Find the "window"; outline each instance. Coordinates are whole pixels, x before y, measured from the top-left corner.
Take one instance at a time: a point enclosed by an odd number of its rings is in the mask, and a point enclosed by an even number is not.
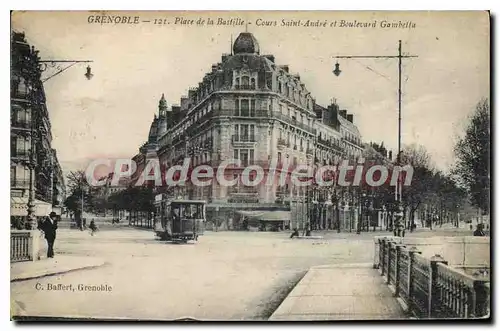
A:
[[[278,152],[278,157],[277,158],[278,162],[281,162],[281,155],[282,157],[281,152]]]
[[[254,150],[252,149],[234,149],[233,156],[234,154],[234,159],[239,159],[241,162],[241,166],[248,166],[248,165],[253,163],[254,159]]]
[[[249,162],[249,154],[248,150],[242,149],[240,151],[240,155],[241,165],[244,166],[248,166]]]
[[[252,78],[251,80],[250,87],[251,89],[255,89],[256,87],[256,83],[255,78]]]
[[[250,80],[248,76],[242,76],[241,78],[241,82],[242,88],[249,88],[250,84]]]
[[[242,99],[244,100],[240,100],[240,116],[249,116],[249,100],[247,99]]]

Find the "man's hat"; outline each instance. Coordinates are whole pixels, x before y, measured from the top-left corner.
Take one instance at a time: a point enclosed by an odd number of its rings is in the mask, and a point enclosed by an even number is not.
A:
[[[49,214],[50,217],[54,217],[58,215],[53,211]]]

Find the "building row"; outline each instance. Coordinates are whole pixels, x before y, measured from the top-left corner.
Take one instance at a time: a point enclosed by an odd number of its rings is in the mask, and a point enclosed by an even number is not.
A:
[[[11,222],[22,220],[26,221],[28,217],[28,205],[33,205],[29,213],[34,217],[40,217],[47,216],[52,210],[61,213],[66,193],[63,173],[59,163],[56,151],[52,146],[51,124],[46,104],[45,92],[41,78],[41,74],[38,51],[28,44],[24,34],[13,32],[11,38],[11,165]]]
[[[274,55],[261,55],[257,39],[251,33],[243,32],[234,41],[231,54],[223,54],[219,63],[213,64],[196,88],[189,89],[187,96],[182,97],[178,105],[168,106],[164,94],[159,101],[158,110],[151,125],[147,142],[141,146],[134,158],[140,171],[150,159],[157,159],[163,164],[173,165],[182,164],[184,158],[190,158],[192,166],[200,164],[209,164],[215,167],[224,160],[239,159],[243,167],[250,164],[258,164],[266,168],[272,158],[289,164],[332,165],[343,159],[356,160],[361,156],[366,146],[354,121],[354,116],[343,109],[334,101],[325,106],[318,103],[299,75],[292,73],[288,65],[278,65]],[[240,184],[230,187],[220,186],[216,180],[210,186],[196,187],[188,183],[185,187],[158,188],[156,193],[164,193],[176,198],[207,200],[207,220],[218,221],[236,226],[244,220],[256,219],[255,215],[267,215],[261,221],[282,226],[303,228],[309,220],[314,228],[332,228],[339,225],[340,220],[335,221],[335,206],[331,205],[332,192],[323,191],[289,185],[281,186],[276,183],[269,187],[259,186],[253,187]],[[243,169],[232,168],[229,175],[240,176]],[[320,207],[314,207],[312,202],[329,206],[320,212]]]

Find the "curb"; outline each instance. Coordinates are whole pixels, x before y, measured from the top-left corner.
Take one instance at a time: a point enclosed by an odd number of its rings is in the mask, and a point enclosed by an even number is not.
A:
[[[279,316],[280,315],[275,315],[276,313],[281,307],[286,300],[289,299],[290,295],[294,290],[304,279],[311,270],[313,268],[309,268],[304,274],[290,290],[287,294],[279,304],[273,312],[272,312],[267,319],[267,321],[271,322],[276,321],[272,318],[275,316]]]
[[[30,280],[43,278],[52,276],[65,274],[77,271],[88,270],[96,269],[105,266],[110,265],[110,263],[106,262],[102,262],[101,264],[95,265],[86,266],[62,271],[58,271],[46,273],[40,275],[25,277],[15,278],[10,281],[12,283]]]

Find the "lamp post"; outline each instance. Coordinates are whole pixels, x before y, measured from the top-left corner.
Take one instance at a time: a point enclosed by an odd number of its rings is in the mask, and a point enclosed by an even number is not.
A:
[[[326,199],[325,204],[324,202],[326,211],[326,216],[331,216],[326,220],[327,224],[326,228],[329,230],[330,230],[332,226],[331,221],[332,223],[332,215],[330,215],[329,214],[329,211],[331,211],[333,212],[332,208],[333,204],[331,200],[332,199]]]
[[[398,145],[397,164],[400,165],[401,149],[401,131],[402,97],[402,59],[405,58],[406,59],[419,57],[416,55],[402,55],[402,43],[399,39],[398,46],[398,55],[351,55],[337,56],[334,58],[339,59],[341,58],[346,59],[381,59],[379,58],[388,59],[398,59]],[[402,186],[399,177],[395,189],[395,201],[400,202],[402,201]],[[337,60],[333,73],[338,77],[341,73],[340,66]]]
[[[32,46],[28,62],[28,71],[30,91],[29,95],[32,111],[30,131],[30,138],[29,161],[28,168],[30,172],[29,177],[30,181],[29,186],[27,209],[28,228],[32,229],[35,222],[35,198],[34,193],[35,189],[34,184],[35,180],[34,175],[37,161],[35,158],[35,141],[37,138],[38,130],[35,126],[35,113],[33,110],[43,106],[45,102],[45,94],[43,90],[43,83],[65,71],[71,67],[79,63],[89,63],[94,61],[88,60],[41,60],[38,55],[39,51]],[[49,68],[57,68],[55,73],[43,79],[40,74]],[[85,75],[88,80],[93,77],[90,66],[88,66]],[[83,195],[82,197],[82,213],[83,211]],[[62,68],[61,64],[67,65]]]
[[[366,198],[366,193],[364,192],[359,192],[358,195],[359,216],[359,218],[357,224],[357,229],[356,233],[359,234],[361,233],[363,219],[364,209],[364,205]]]

